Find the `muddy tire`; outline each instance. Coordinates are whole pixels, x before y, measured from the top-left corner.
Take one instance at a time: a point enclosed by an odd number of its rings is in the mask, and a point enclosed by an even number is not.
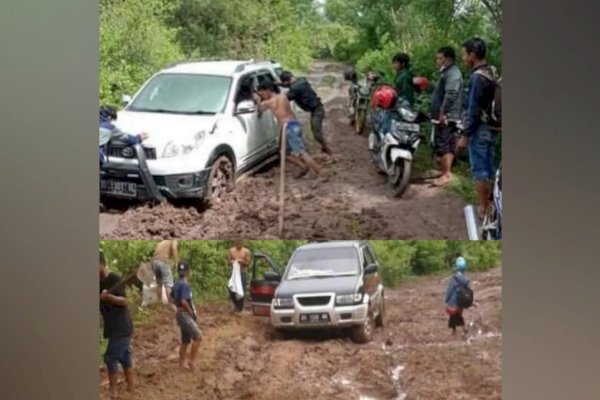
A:
[[[351,333],[351,337],[354,342],[362,344],[370,342],[372,338],[374,327],[374,321],[373,316],[371,312],[369,312],[364,324],[357,326],[353,326]]]
[[[408,187],[410,182],[412,162],[408,160],[398,159],[392,167],[392,173],[388,177],[388,182],[391,189],[393,197],[401,197]]]
[[[357,134],[361,136],[364,131],[365,126],[366,124],[366,110],[362,109],[358,110],[357,110],[355,115],[354,122],[355,129]]]
[[[382,298],[380,303],[379,310],[377,317],[375,319],[375,325],[376,327],[380,327],[384,326],[385,310],[385,300],[382,293]]]
[[[205,202],[209,204],[217,200],[222,200],[230,192],[234,189],[235,183],[235,173],[232,162],[226,155],[221,155],[212,164],[207,184],[206,196],[205,197]]]

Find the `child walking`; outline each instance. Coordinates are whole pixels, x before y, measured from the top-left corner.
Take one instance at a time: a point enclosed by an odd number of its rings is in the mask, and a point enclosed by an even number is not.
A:
[[[458,290],[461,286],[469,288],[470,279],[464,274],[467,267],[467,263],[464,257],[458,257],[455,266],[455,273],[449,282],[445,298],[446,306],[446,312],[449,316],[448,326],[452,331],[452,335],[456,335],[456,327],[462,327],[464,336],[467,334],[467,330],[462,313],[463,313],[463,308],[459,306]]]
[[[177,309],[176,316],[176,320],[181,332],[181,344],[179,352],[179,364],[180,368],[194,370],[196,357],[199,346],[202,339],[202,334],[197,324],[197,317],[192,297],[191,288],[189,282],[191,271],[189,263],[185,261],[180,261],[177,266],[177,270],[179,278],[175,283],[173,287],[172,294]],[[191,349],[188,360],[186,361],[187,349],[191,342]]]

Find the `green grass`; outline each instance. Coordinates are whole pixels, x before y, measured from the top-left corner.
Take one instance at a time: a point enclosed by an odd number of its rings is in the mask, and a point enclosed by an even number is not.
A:
[[[474,181],[471,177],[468,163],[459,159],[456,162],[452,170],[454,177],[453,182],[448,186],[447,190],[457,195],[468,203],[476,203],[477,200]],[[417,176],[433,169],[433,150],[429,142],[429,138],[431,127],[429,123],[423,124],[424,133],[426,131],[426,138],[417,150],[413,164],[413,173]]]

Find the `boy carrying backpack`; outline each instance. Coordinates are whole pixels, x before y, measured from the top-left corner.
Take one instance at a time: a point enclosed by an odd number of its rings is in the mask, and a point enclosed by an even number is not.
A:
[[[446,312],[449,316],[448,326],[452,331],[452,335],[455,335],[457,327],[462,326],[464,335],[468,334],[462,313],[464,309],[469,308],[473,302],[473,292],[469,286],[470,280],[465,274],[467,263],[464,257],[457,257],[455,268],[456,272],[450,280],[448,286],[445,298],[446,306]]]

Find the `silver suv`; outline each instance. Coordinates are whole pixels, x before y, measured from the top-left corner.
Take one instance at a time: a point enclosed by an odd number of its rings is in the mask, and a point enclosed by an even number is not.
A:
[[[384,291],[379,272],[379,264],[372,248],[366,241],[333,241],[322,243],[312,243],[301,246],[295,250],[282,276],[273,273],[266,275],[271,281],[275,280],[279,282],[271,302],[270,317],[273,328],[277,330],[326,328],[351,327],[353,341],[364,343],[371,341],[374,326],[382,326],[384,321]]]

